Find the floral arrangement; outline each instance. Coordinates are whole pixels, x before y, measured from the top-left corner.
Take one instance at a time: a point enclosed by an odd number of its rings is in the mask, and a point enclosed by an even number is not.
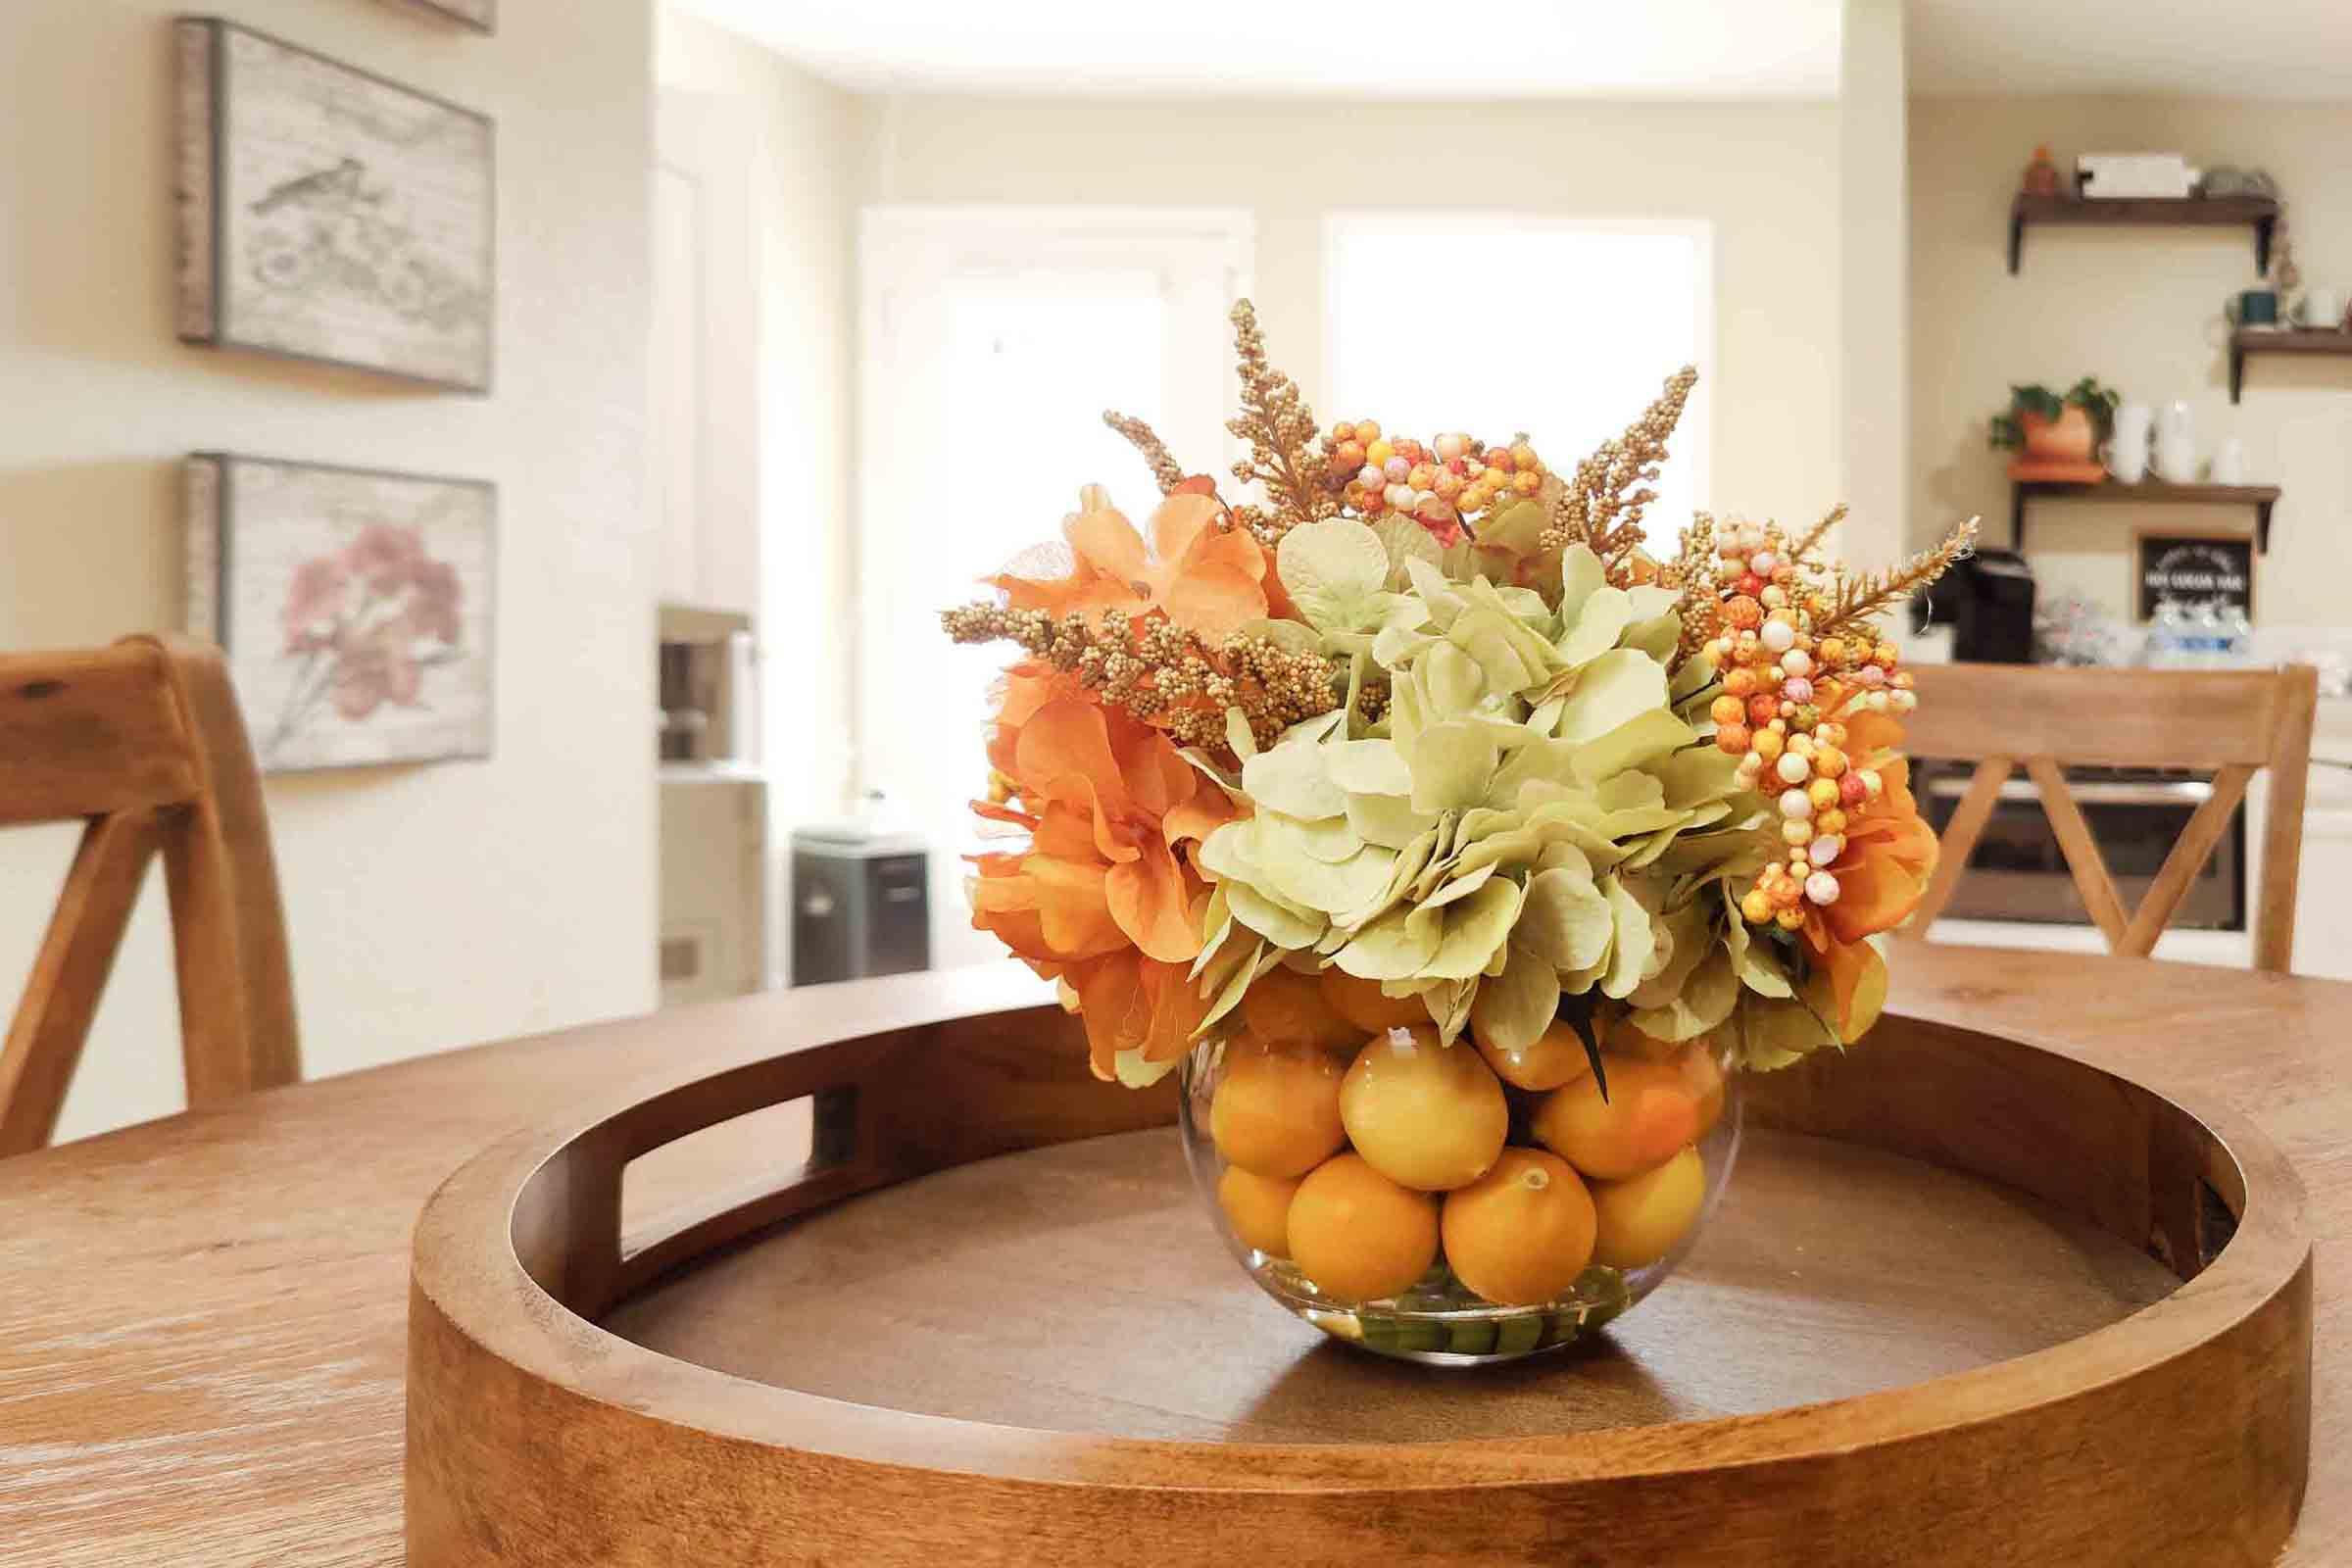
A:
[[[1156,1078],[1289,956],[1419,999],[1448,1041],[1475,1015],[1504,1047],[1548,1027],[1564,997],[1619,1002],[1658,1038],[1683,1039],[1730,1025],[1743,1065],[1775,1066],[1866,1030],[1885,981],[1872,937],[1908,917],[1934,865],[1934,842],[1907,788],[1897,718],[1912,706],[1911,679],[1871,623],[1963,554],[1971,528],[1888,573],[1857,574],[1820,555],[1842,508],[1802,533],[1698,516],[1668,563],[1642,550],[1642,512],[1695,372],[1684,369],[1634,426],[1564,475],[1546,468],[1528,442],[1390,439],[1370,420],[1319,432],[1292,381],[1270,370],[1248,304],[1236,308],[1246,411],[1232,425],[1253,452],[1234,472],[1266,500],[1230,506],[1132,419],[1108,417],[1146,452],[1164,492],[1146,540],[1096,487],[1065,525],[1072,565],[1058,578],[995,577],[1001,600],[946,612],[955,640],[1017,642],[989,752],[996,790],[981,814],[1028,831],[1028,847],[978,857],[973,917],[1051,979],[1085,1017],[1099,1070],[1140,1083]]]
[[[1065,524],[1066,571],[994,577],[995,598],[945,612],[954,639],[1017,644],[988,748],[993,787],[979,813],[1022,836],[974,859],[972,917],[1059,989],[1083,1020],[1098,1074],[1141,1086],[1202,1047],[1265,1053],[1302,1042],[1343,1054],[1294,1071],[1257,1123],[1227,1093],[1247,1062],[1228,1052],[1215,1114],[1226,1214],[1260,1257],[1309,1254],[1302,1218],[1317,1183],[1375,1180],[1380,1192],[1340,1194],[1358,1245],[1392,1186],[1406,1196],[1393,1266],[1365,1274],[1329,1250],[1313,1273],[1326,1298],[1386,1297],[1430,1266],[1443,1193],[1446,1258],[1471,1284],[1470,1195],[1507,1176],[1513,1200],[1658,1169],[1702,1131],[1695,1111],[1637,1166],[1602,1154],[1570,1159],[1506,1147],[1513,1095],[1580,1081],[1605,1104],[1641,1064],[1604,1055],[1605,1042],[1641,1041],[1659,1059],[1697,1041],[1723,1068],[1773,1068],[1864,1034],[1886,991],[1880,936],[1910,915],[1936,861],[1899,752],[1913,683],[1872,622],[1967,551],[1974,525],[1888,572],[1857,572],[1823,555],[1842,508],[1802,531],[1697,515],[1663,561],[1644,550],[1643,512],[1696,372],[1680,370],[1632,427],[1567,471],[1546,465],[1528,439],[1406,438],[1366,419],[1321,428],[1294,383],[1269,366],[1248,303],[1234,310],[1242,384],[1240,500],[1183,469],[1139,421],[1105,416],[1147,457],[1163,496],[1142,532],[1092,487]],[[1439,1077],[1391,1097],[1473,1106],[1445,1127],[1383,1135],[1371,1086],[1402,1077],[1377,1037],[1403,1028]],[[1584,1246],[1553,1249],[1567,1272],[1481,1266],[1483,1301],[1547,1299],[1595,1255],[1589,1223]],[[1538,1142],[1566,1154],[1579,1141],[1529,1102]]]

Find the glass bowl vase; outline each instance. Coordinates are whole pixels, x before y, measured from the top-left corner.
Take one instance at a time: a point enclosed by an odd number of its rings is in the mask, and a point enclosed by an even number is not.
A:
[[[1308,1152],[1325,1147],[1333,1128],[1325,1081],[1348,1085],[1383,1067],[1382,1053],[1478,1051],[1468,1036],[1442,1048],[1428,1030],[1397,1030],[1351,1047],[1305,1042],[1270,1048],[1244,1036],[1197,1045],[1183,1062],[1180,1118],[1190,1171],[1231,1254],[1271,1298],[1329,1335],[1380,1354],[1433,1364],[1474,1366],[1556,1349],[1599,1329],[1651,1294],[1687,1255],[1719,1200],[1737,1155],[1741,1121],[1739,1078],[1705,1040],[1673,1047],[1624,1031],[1599,1054],[1608,1094],[1588,1070],[1549,1090],[1527,1090],[1498,1078],[1508,1112],[1507,1140],[1482,1179],[1443,1190],[1389,1183],[1366,1172],[1369,1121],[1349,1116],[1341,1144],[1296,1174],[1307,1152],[1271,1165],[1253,1149],[1221,1150],[1217,1132],[1235,1120],[1216,1116],[1217,1097],[1232,1079],[1265,1072],[1264,1057],[1280,1057],[1281,1075],[1309,1087],[1298,1118],[1319,1124],[1278,1145]],[[1324,1164],[1349,1165],[1317,1185],[1325,1190],[1369,1184],[1418,1228],[1407,1195],[1438,1223],[1435,1255],[1410,1284],[1362,1299],[1317,1280],[1290,1254],[1286,1206]],[[1473,1198],[1508,1180],[1576,1209],[1584,1205],[1556,1189],[1574,1184],[1590,1199],[1589,1219],[1551,1227],[1514,1223],[1529,1208],[1488,1207],[1484,1230],[1473,1229]],[[1324,1256],[1355,1222],[1325,1199],[1316,1205]],[[1479,1249],[1484,1268],[1451,1265],[1442,1240],[1447,1232]],[[1461,1274],[1522,1282],[1499,1301],[1478,1295]],[[1609,1129],[1645,1120],[1647,1147],[1628,1151]],[[1454,1069],[1473,1076],[1494,1074],[1457,1060]],[[1687,1093],[1696,1111],[1676,1104],[1677,1093]],[[1382,1232],[1378,1218],[1362,1223],[1371,1237]],[[1553,1095],[1579,1101],[1548,1108]],[[1257,1164],[1237,1167],[1228,1152]]]

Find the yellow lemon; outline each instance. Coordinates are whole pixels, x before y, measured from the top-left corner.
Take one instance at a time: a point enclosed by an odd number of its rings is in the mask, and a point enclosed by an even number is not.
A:
[[[1704,1201],[1706,1174],[1703,1162],[1695,1149],[1686,1148],[1663,1164],[1627,1180],[1597,1184],[1592,1194],[1598,1223],[1592,1260],[1622,1269],[1635,1269],[1660,1260],[1680,1242],[1695,1222]]]
[[[1392,1296],[1411,1286],[1435,1260],[1439,1237],[1438,1201],[1424,1194],[1407,1190],[1387,1178],[1356,1154],[1341,1154],[1316,1167],[1299,1185],[1288,1213],[1288,1239],[1294,1260],[1322,1292],[1340,1301],[1358,1302]]]
[[[1297,1179],[1278,1180],[1259,1176],[1236,1164],[1228,1167],[1220,1178],[1217,1189],[1218,1200],[1234,1231],[1246,1245],[1276,1257],[1289,1257],[1288,1215],[1291,1202],[1300,1184]]]
[[[1298,1046],[1276,1047],[1240,1037],[1226,1045],[1222,1075],[1210,1101],[1210,1132],[1218,1151],[1229,1163],[1274,1180],[1299,1177],[1339,1149],[1345,1140],[1341,1116],[1342,1073],[1336,1061],[1320,1050]]]
[[[1677,1065],[1613,1055],[1603,1060],[1609,1095],[1604,1102],[1598,1082],[1589,1075],[1552,1092],[1538,1104],[1532,1125],[1537,1139],[1594,1180],[1619,1180],[1661,1165],[1697,1135],[1700,1108]]]
[[[1577,1172],[1555,1154],[1508,1147],[1483,1178],[1445,1197],[1440,1220],[1445,1253],[1455,1274],[1466,1287],[1489,1301],[1503,1305],[1533,1305],[1550,1301],[1567,1292],[1593,1255],[1596,1220],[1593,1200]]]
[[[1485,1039],[1472,1032],[1481,1054],[1503,1082],[1524,1090],[1541,1092],[1554,1089],[1590,1072],[1590,1059],[1582,1039],[1569,1022],[1555,1022],[1538,1039],[1511,1053],[1493,1049]]]
[[[1316,978],[1278,967],[1253,981],[1244,996],[1239,1009],[1249,1034],[1269,1045],[1300,1044],[1318,1047],[1354,1049],[1368,1032],[1334,1011]]]
[[[1334,966],[1321,970],[1319,981],[1322,996],[1330,1010],[1356,1028],[1358,1035],[1383,1033],[1390,1028],[1429,1024],[1429,1010],[1419,997],[1391,998],[1382,993],[1379,982],[1356,978]]]
[[[1508,1134],[1509,1110],[1499,1082],[1468,1042],[1443,1047],[1435,1030],[1427,1025],[1376,1038],[1361,1048],[1342,1084],[1340,1106],[1343,1124],[1357,1152],[1382,1174],[1404,1186],[1429,1191],[1450,1190],[1472,1183],[1493,1165]]]

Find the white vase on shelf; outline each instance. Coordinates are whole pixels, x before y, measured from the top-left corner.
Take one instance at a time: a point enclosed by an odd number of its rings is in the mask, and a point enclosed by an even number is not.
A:
[[[2154,411],[2145,403],[2126,402],[2119,406],[2114,415],[2112,438],[2102,450],[2101,456],[2112,477],[2125,484],[2139,484],[2147,474],[2154,420]]]
[[[2155,427],[2154,466],[2157,475],[2169,484],[2190,484],[2196,480],[2197,455],[2192,411],[2185,401],[2176,401],[2167,405],[2158,416]]]

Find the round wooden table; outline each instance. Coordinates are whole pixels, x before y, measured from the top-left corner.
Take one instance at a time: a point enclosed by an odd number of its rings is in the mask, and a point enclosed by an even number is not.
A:
[[[477,1049],[286,1090],[0,1164],[0,1564],[393,1565],[403,1561],[401,1478],[411,1227],[426,1198],[451,1171],[504,1135],[578,1102],[606,1102],[634,1084],[764,1056],[795,1043],[982,1012],[1037,999],[1037,983],[1010,966],[785,993]],[[2352,1465],[2330,1442],[2344,1420],[2346,1304],[2327,1250],[2352,1217],[2352,1175],[2340,1151],[2352,1100],[2340,1062],[2352,1030],[2352,986],[2150,962],[1910,945],[1897,961],[1897,1011],[2012,1037],[2128,1074],[2158,1092],[2231,1105],[2271,1138],[2302,1174],[2320,1257],[2315,1276],[2315,1373],[2310,1487],[2287,1563],[2335,1562],[2352,1505]],[[980,1396],[939,1384],[938,1367],[843,1360],[837,1374],[865,1384],[903,1374],[911,1404]],[[683,1144],[665,1167],[631,1173],[630,1205],[692,1193],[710,1177]],[[1281,1399],[1358,1362],[1324,1359],[1266,1389],[1218,1389],[1216,1396],[1280,1421]],[[1080,1152],[1068,1179],[1096,1188]],[[1183,1415],[1143,1412],[1144,1425]]]

